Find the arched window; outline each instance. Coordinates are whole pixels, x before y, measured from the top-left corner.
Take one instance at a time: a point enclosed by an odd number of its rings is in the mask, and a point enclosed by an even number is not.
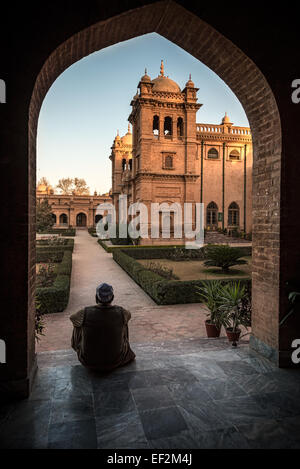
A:
[[[213,202],[211,202],[207,207],[207,212],[206,223],[208,227],[216,227],[218,222],[218,206]]]
[[[55,225],[57,221],[57,218],[55,214],[53,212],[51,215],[54,222]]]
[[[59,221],[60,225],[64,225],[68,223],[68,218],[66,214],[61,214],[59,218]]]
[[[155,115],[154,117],[153,115],[153,132],[154,136],[158,137],[159,135],[159,116]]]
[[[128,164],[129,166],[129,170],[132,171],[132,159],[129,159]]]
[[[179,117],[177,121],[177,136],[179,137],[183,137],[183,121],[182,117]]]
[[[168,116],[164,118],[164,134],[166,138],[171,138],[172,136],[172,118]]]
[[[218,159],[219,157],[219,153],[216,148],[210,148],[208,152],[207,157],[210,159]]]
[[[240,155],[239,151],[235,150],[232,150],[229,155],[229,158],[232,160],[238,160],[240,159]]]
[[[126,169],[126,160],[124,157],[122,160],[122,171],[125,171]]]
[[[228,226],[239,226],[239,207],[237,203],[233,202],[232,202],[229,207],[228,212]]]

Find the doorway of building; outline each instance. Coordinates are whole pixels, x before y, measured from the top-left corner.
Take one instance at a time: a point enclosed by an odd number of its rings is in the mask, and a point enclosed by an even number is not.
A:
[[[85,214],[81,212],[82,213],[77,214],[76,219],[76,226],[79,227],[86,227],[87,225],[87,218]]]

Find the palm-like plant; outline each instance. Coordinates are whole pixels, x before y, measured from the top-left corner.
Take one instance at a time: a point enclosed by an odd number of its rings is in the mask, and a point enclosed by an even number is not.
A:
[[[228,313],[228,318],[232,326],[232,332],[237,332],[240,325],[247,327],[249,323],[249,319],[247,314],[244,314],[244,310],[241,307],[243,301],[247,293],[245,285],[243,285],[239,282],[232,282],[228,283],[221,287],[220,296],[220,309]]]
[[[222,272],[227,273],[229,272],[229,268],[235,265],[240,265],[247,264],[246,260],[241,258],[244,254],[240,249],[234,248],[227,245],[210,245],[212,246],[207,246],[205,254],[206,255],[206,259],[204,263],[205,266],[215,266],[221,268]]]
[[[222,285],[220,281],[202,281],[200,287],[196,287],[198,294],[202,302],[206,305],[209,310],[209,313],[207,313],[208,321],[212,324],[214,324],[219,330],[222,325],[229,326],[228,315],[226,310],[220,308],[222,304],[221,297]]]

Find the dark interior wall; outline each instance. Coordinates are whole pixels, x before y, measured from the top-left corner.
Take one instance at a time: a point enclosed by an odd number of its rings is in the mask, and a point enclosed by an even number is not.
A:
[[[28,279],[33,285],[34,273],[28,259],[28,244],[34,258],[34,243],[28,237],[28,223],[34,223],[34,213],[29,213],[28,192],[34,207],[35,170],[34,166],[28,168],[28,148],[35,146],[35,129],[31,127],[29,135],[27,125],[30,102],[36,79],[46,60],[56,48],[70,37],[88,26],[134,8],[157,2],[149,1],[86,1],[81,3],[72,1],[26,2],[26,9],[18,10],[16,4],[1,5],[1,14],[6,27],[0,30],[1,51],[0,78],[5,80],[7,88],[7,104],[0,104],[0,156],[2,180],[1,186],[2,234],[2,298],[4,307],[1,312],[0,338],[6,339],[9,365],[0,365],[0,379],[2,383],[14,381],[20,383],[20,393],[26,394],[29,382],[30,369],[34,359],[34,340],[32,331],[28,337],[27,330],[33,330],[27,322],[28,302],[33,300],[28,295]],[[291,98],[291,82],[300,76],[298,62],[297,17],[289,6],[282,4],[263,7],[257,2],[243,5],[224,4],[216,7],[214,3],[196,6],[190,1],[176,1],[216,29],[238,46],[258,67],[266,78],[274,94],[281,119],[282,132],[281,187],[281,224],[277,233],[273,233],[274,259],[277,255],[276,242],[280,248],[279,280],[280,284],[280,313],[285,314],[287,294],[285,283],[299,272],[299,250],[298,245],[300,222],[299,212],[300,188],[300,171],[298,161],[298,137],[300,105],[293,104]],[[280,336],[279,348],[287,349],[296,332],[292,321]],[[178,31],[183,40],[189,41],[189,23],[184,31]],[[265,121],[264,131],[267,138],[270,127]],[[31,112],[38,113],[39,109],[32,107]],[[278,217],[275,207],[272,216]],[[216,57],[216,63],[221,61],[222,57]],[[274,171],[280,162],[274,162]],[[165,15],[173,14],[171,8]],[[271,184],[277,184],[274,178]]]

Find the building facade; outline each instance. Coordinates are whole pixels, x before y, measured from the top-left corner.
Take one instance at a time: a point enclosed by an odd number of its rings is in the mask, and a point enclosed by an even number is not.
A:
[[[79,227],[95,227],[101,216],[96,213],[97,205],[104,203],[111,203],[111,197],[109,193],[101,195],[69,195],[55,194],[51,188],[41,184],[37,188],[36,194],[38,203],[43,200],[47,200],[52,209],[52,215],[55,223],[53,227],[56,228]]]
[[[184,203],[203,203],[205,212],[205,227],[209,230],[225,229],[229,230],[236,229],[249,233],[252,229],[252,140],[250,128],[234,126],[227,114],[223,117],[221,125],[196,123],[196,114],[202,105],[197,102],[197,89],[190,77],[183,90],[172,80],[164,75],[163,61],[159,76],[153,80],[145,73],[138,85],[138,91],[131,103],[132,111],[128,119],[132,126],[132,135],[129,127],[126,135],[121,138],[118,134],[113,143],[110,158],[112,162],[112,199],[117,211],[119,194],[127,194],[128,203],[143,202],[148,208],[149,214],[151,202],[174,204],[178,203],[183,207]],[[142,243],[159,244],[164,240],[149,240]],[[169,241],[173,239],[172,227]]]

